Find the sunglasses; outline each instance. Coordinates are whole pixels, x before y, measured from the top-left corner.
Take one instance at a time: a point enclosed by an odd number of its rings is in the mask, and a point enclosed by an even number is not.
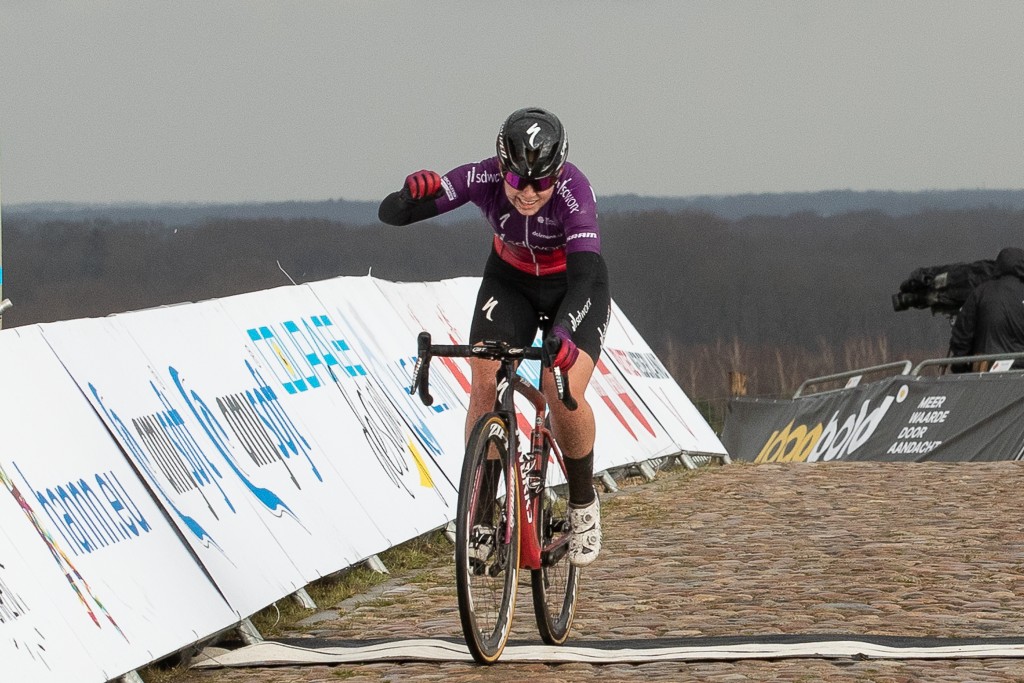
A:
[[[540,178],[530,178],[521,176],[511,171],[505,171],[503,177],[505,182],[518,191],[525,190],[527,186],[532,185],[537,192],[541,192],[549,189],[554,186],[558,178],[557,174]]]

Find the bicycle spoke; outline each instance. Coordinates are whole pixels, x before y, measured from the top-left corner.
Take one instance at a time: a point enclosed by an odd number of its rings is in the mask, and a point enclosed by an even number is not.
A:
[[[476,660],[482,663],[492,663],[498,659],[507,641],[515,606],[519,557],[518,505],[505,506],[505,502],[519,500],[515,477],[509,478],[503,474],[503,463],[507,462],[507,435],[502,418],[492,414],[483,418],[474,429],[469,440],[464,464],[457,516],[456,551],[456,571],[460,616],[468,648]],[[496,451],[501,460],[488,459],[488,453]]]
[[[554,472],[561,472],[557,465],[546,461],[548,453],[545,448],[545,486],[540,506],[541,512],[537,521],[542,553],[542,568],[531,572],[534,609],[541,638],[546,644],[561,645],[568,637],[575,611],[579,584],[579,570],[570,564],[567,557],[569,528],[567,491],[564,496],[556,493]]]

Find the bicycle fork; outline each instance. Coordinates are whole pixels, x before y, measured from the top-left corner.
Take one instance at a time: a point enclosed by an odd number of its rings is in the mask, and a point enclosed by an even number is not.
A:
[[[543,402],[539,405],[534,404],[538,409],[531,434],[531,447],[528,453],[519,454],[517,472],[521,492],[520,499],[522,524],[520,531],[520,567],[533,570],[540,569],[544,566],[544,552],[551,549],[543,547],[546,531],[539,526],[543,521],[541,511],[545,489],[545,473],[548,466],[561,467],[561,455],[545,424],[546,414]],[[542,463],[545,454],[545,444],[550,445],[550,452],[545,456],[555,462]]]

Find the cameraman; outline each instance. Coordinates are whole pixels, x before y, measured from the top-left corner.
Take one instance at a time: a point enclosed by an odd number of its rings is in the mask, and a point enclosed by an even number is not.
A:
[[[951,357],[1024,351],[1024,250],[1017,248],[1003,248],[996,258],[996,272],[993,278],[982,283],[971,292],[957,316],[952,332],[949,347]],[[951,365],[952,372],[968,372],[972,369],[968,364]],[[1013,369],[1024,369],[1024,361],[1016,360]]]

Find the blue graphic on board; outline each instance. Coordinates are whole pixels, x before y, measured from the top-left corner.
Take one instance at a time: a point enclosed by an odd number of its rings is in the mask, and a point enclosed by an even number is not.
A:
[[[446,500],[434,483],[419,451],[423,449],[432,460],[441,450],[438,441],[423,422],[411,425],[379,380],[388,374],[379,370],[376,356],[356,337],[356,347],[350,341],[354,335],[346,335],[327,314],[317,314],[308,317],[250,328],[245,332],[285,393],[295,394],[330,387],[338,390],[361,425],[364,437],[386,475],[393,484],[415,497],[415,490],[406,483],[406,475],[411,472],[409,457],[415,462],[422,486],[433,489],[441,499]],[[404,386],[392,395],[408,398]],[[406,429],[412,432],[413,442],[405,434]],[[375,364],[375,372],[368,368],[367,363]]]
[[[177,409],[172,406],[169,398],[151,381],[150,386],[165,410],[154,415],[161,429],[156,435],[145,429],[139,429],[154,445],[153,451],[160,454],[162,450],[166,461],[176,460],[176,456],[182,456],[190,469],[191,479],[182,480],[173,471],[173,462],[167,462],[164,469],[169,480],[181,487],[180,493],[189,488],[192,480],[198,483],[200,488],[206,485],[214,485],[231,512],[237,512],[234,505],[220,483],[222,476],[220,472],[195,440]],[[156,441],[161,435],[168,440],[172,448],[168,450],[159,446]],[[217,516],[213,506],[208,503],[212,513]]]
[[[91,382],[86,385],[100,409],[136,462],[142,469],[151,486],[163,500],[167,507],[181,522],[187,530],[195,536],[204,547],[212,547],[223,554],[223,550],[210,533],[193,517],[188,515],[178,508],[173,499],[167,492],[154,471],[155,464],[149,458],[146,451],[139,443],[132,432],[125,424],[117,413],[106,406],[97,388]]]
[[[206,403],[194,390],[186,390],[182,377],[176,368],[169,366],[168,371],[174,384],[190,410],[222,458],[235,475],[256,499],[275,515],[280,516],[286,513],[299,523],[298,518],[289,506],[273,490],[255,485],[239,467],[232,456],[228,444],[228,434]],[[230,504],[225,494],[225,501]]]
[[[247,359],[244,365],[256,383],[256,388],[245,390],[245,396],[249,405],[270,434],[277,440],[277,451],[297,488],[302,488],[286,463],[293,455],[303,454],[310,469],[318,481],[322,482],[323,478],[311,455],[312,450],[308,442],[298,429],[295,423],[283,408],[274,390],[251,363]]]
[[[68,548],[76,555],[89,554],[112,545],[131,541],[152,530],[151,525],[113,471],[99,472],[65,482],[52,483],[39,490],[29,481],[16,462],[11,461],[29,492],[39,505]]]
[[[359,362],[342,362],[337,355],[350,351],[345,339],[336,339],[327,332],[332,325],[327,315],[314,315],[308,321],[304,319],[302,328],[291,319],[282,323],[284,335],[277,335],[271,325],[248,329],[247,334],[260,350],[269,348],[276,363],[267,363],[271,367],[276,367],[284,371],[284,375],[276,378],[287,393],[294,394],[322,387],[324,379],[336,384],[339,371],[349,377],[366,376],[366,369]]]
[[[300,518],[279,492],[256,483],[245,467],[236,460],[235,453],[246,453],[256,467],[281,466],[296,489],[302,489],[294,468],[295,462],[303,462],[319,483],[324,479],[312,456],[312,447],[280,402],[274,390],[253,364],[245,360],[244,365],[254,384],[235,393],[217,397],[210,403],[196,391],[188,387],[181,372],[173,366],[167,366],[171,382],[186,406],[219,458],[208,458],[208,446],[201,445],[170,397],[152,380],[149,385],[161,407],[157,412],[132,418],[128,423],[104,403],[97,388],[89,382],[88,387],[99,408],[144,473],[146,478],[171,513],[205,546],[212,546],[223,552],[205,526],[175,503],[177,497],[190,494],[198,495],[214,520],[220,520],[224,508],[234,514],[238,508],[224,485],[224,477],[233,475],[262,508],[277,517],[288,517],[306,530]]]

